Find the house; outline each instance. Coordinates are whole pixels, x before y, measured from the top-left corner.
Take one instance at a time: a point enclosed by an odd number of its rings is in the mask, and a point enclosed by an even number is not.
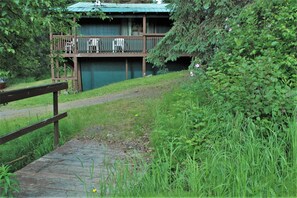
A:
[[[51,62],[52,80],[55,82],[66,80],[73,80],[73,88],[79,91],[85,91],[119,81],[151,75],[157,74],[157,68],[154,68],[152,64],[147,63],[145,59],[149,50],[155,47],[158,42],[163,38],[166,32],[170,30],[172,23],[169,18],[170,10],[166,4],[130,4],[100,3],[98,0],[97,3],[91,2],[83,2],[77,3],[68,7],[68,11],[82,14],[79,19],[75,19],[79,26],[78,28],[73,28],[72,32],[68,35],[55,35],[51,32]],[[167,64],[168,70],[173,71],[184,69],[190,64],[190,57],[185,55],[176,61]],[[103,12],[110,18],[103,20],[96,16],[87,14],[97,10]]]

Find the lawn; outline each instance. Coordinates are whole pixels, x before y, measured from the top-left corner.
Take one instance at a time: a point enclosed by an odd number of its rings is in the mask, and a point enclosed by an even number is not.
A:
[[[168,84],[184,77],[188,74],[185,70],[181,72],[175,72],[169,73],[165,75],[149,76],[144,78],[139,78],[123,81],[119,83],[114,83],[100,88],[78,93],[74,93],[70,90],[66,91],[62,91],[59,97],[59,102],[65,102],[83,99],[92,97],[101,96],[108,94],[115,93],[127,90],[134,88],[141,89],[147,89],[155,87],[164,84]],[[17,109],[52,104],[52,94],[47,94],[40,96],[10,103],[4,109]],[[7,90],[13,90],[23,88],[27,88],[29,87],[42,85],[51,83],[50,79],[35,82],[15,84],[10,86]]]

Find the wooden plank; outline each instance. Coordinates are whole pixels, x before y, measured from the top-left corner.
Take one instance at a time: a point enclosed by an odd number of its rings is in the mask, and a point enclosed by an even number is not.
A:
[[[23,89],[10,91],[0,93],[0,104],[2,104],[13,101],[19,100],[36,96],[53,92],[59,91],[68,88],[68,84],[65,82],[61,82],[63,83],[58,83],[41,86]]]
[[[142,69],[143,77],[147,76],[146,75],[146,61],[144,56],[142,59]]]
[[[142,32],[143,36],[143,53],[145,54],[147,50],[146,49],[146,34],[145,36],[146,32],[146,15],[144,15],[143,18],[143,34]]]
[[[82,85],[81,70],[80,64],[78,61],[77,68],[78,72],[77,76],[78,84],[78,91],[82,91]]]
[[[80,57],[142,57],[146,55],[142,52],[136,53],[138,52],[133,53],[129,53],[123,52],[125,53],[79,53],[75,56]],[[67,57],[66,55],[62,55],[63,57]]]
[[[163,37],[166,35],[162,33],[145,33],[144,35],[148,37]]]
[[[74,75],[73,78],[74,76],[77,80],[77,66],[78,62],[77,57],[73,57],[74,69]]]
[[[60,77],[59,71],[60,67],[59,69],[59,62],[57,58],[56,61],[56,69],[55,67],[56,71],[56,77],[60,78],[58,77]]]
[[[54,145],[56,148],[59,143],[59,124],[58,120],[56,121],[54,121]],[[58,92],[53,92],[53,112],[54,116],[57,116],[58,114]]]
[[[70,80],[76,80],[76,78],[72,77],[64,77],[66,78],[63,77],[61,78],[53,78],[53,80],[61,81]]]
[[[57,121],[63,118],[67,117],[67,112],[60,114],[53,117],[45,120],[43,121],[32,125],[21,129],[17,131],[4,136],[0,137],[0,145],[17,138],[33,131],[34,130],[41,128],[47,125]]]
[[[53,53],[54,47],[53,49],[54,44],[53,37],[52,28],[50,24],[50,58],[51,72],[52,82],[54,81],[53,78],[55,77],[54,72],[54,62]]]
[[[100,182],[110,177],[109,171],[106,170],[106,161],[111,165],[115,163],[115,162],[128,156],[125,152],[119,149],[107,147],[93,140],[75,140],[75,139],[66,143],[59,148],[28,165],[22,169],[15,172],[20,185],[20,192],[13,194],[17,197],[86,197],[86,190],[83,184],[77,177],[78,176],[87,182],[86,185],[89,186],[92,191],[92,184],[99,184],[95,187],[100,187]],[[94,169],[94,177],[90,173],[91,168]],[[98,196],[101,194],[93,193],[87,195]]]

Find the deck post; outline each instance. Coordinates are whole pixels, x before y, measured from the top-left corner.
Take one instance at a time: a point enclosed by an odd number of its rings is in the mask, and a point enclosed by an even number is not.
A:
[[[76,90],[74,91],[79,91],[78,82],[78,64],[77,57],[75,56],[73,57],[74,69],[74,77],[73,75],[74,79],[74,87],[72,87]]]
[[[74,52],[73,50],[74,54],[77,54],[78,46],[77,47],[78,44],[76,28],[77,27],[73,26],[72,31],[72,35],[74,35],[73,39],[72,37],[73,41],[72,39],[74,46]],[[75,23],[76,23],[76,19],[74,16],[73,21]]]
[[[146,75],[146,59],[145,61],[146,57],[144,55],[142,62],[142,69],[143,77],[147,76]]]
[[[126,57],[126,62],[125,66],[126,72],[126,80],[128,80],[128,59]]]
[[[143,34],[142,32],[143,36],[143,53],[146,54],[146,15],[144,15],[143,18]]]
[[[82,87],[81,76],[81,68],[79,63],[77,63],[77,68],[78,72],[77,76],[78,86],[78,90],[76,91],[82,91]]]
[[[57,58],[55,62],[56,62],[55,69],[56,67],[56,73],[55,80],[56,83],[60,81],[56,79],[57,77],[59,80],[60,76],[59,70],[60,68],[59,69],[60,66],[59,61]]]
[[[147,33],[146,28],[146,15],[144,15],[143,18],[143,56],[142,67],[142,71],[143,77],[146,76],[146,59],[145,61],[146,53],[146,31]]]
[[[54,123],[54,146],[56,149],[59,143],[59,123],[60,122],[56,121]],[[53,112],[54,116],[58,115],[58,92],[56,91],[54,92],[53,93]]]
[[[55,73],[54,71],[54,67],[53,52],[53,35],[51,25],[49,26],[50,32],[50,58],[51,70],[51,74],[52,82],[54,82]]]

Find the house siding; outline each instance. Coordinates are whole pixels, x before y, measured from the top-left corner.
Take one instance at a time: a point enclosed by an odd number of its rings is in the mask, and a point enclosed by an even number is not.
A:
[[[117,35],[121,35],[121,21],[116,20],[110,21],[104,21],[92,19],[88,20],[90,21],[84,20],[82,21],[79,28],[79,34],[82,35],[104,35],[108,36]]]

